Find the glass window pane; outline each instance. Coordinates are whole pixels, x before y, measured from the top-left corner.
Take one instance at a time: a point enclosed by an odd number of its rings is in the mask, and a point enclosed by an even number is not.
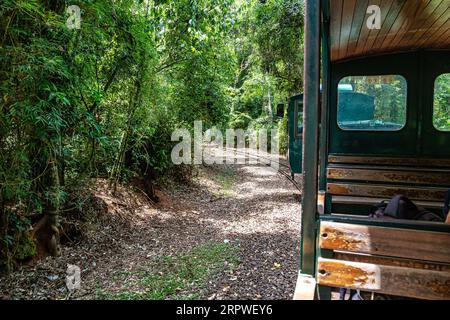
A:
[[[384,75],[380,76],[356,76],[346,77],[341,80],[338,87],[338,114],[337,118],[339,127],[344,130],[363,130],[386,131],[395,131],[400,130],[406,125],[407,103],[407,83],[405,78],[399,75]]]
[[[437,78],[435,82],[434,95],[434,104],[433,123],[435,128],[441,131],[450,131],[450,73],[446,73],[448,74],[443,74]]]

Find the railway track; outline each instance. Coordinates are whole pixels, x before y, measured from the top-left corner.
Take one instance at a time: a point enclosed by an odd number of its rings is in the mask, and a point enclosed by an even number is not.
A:
[[[282,163],[279,160],[278,165],[279,163],[279,168],[277,172],[279,174],[283,176],[293,184],[295,188],[301,192],[302,192],[302,190],[300,184],[292,177],[289,165]],[[267,166],[270,166],[270,162],[274,160],[267,157],[264,157],[258,154],[252,154],[247,152],[243,152],[235,149],[232,151],[237,154],[244,155],[242,156],[247,157],[259,160],[262,159],[268,162]]]

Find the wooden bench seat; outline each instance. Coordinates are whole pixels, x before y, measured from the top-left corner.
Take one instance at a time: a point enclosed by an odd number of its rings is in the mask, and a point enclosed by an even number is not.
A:
[[[335,222],[331,221],[321,221],[320,227],[319,245],[322,253],[330,250],[333,254],[331,259],[329,254],[318,259],[316,280],[319,285],[325,286],[356,289],[406,297],[429,299],[450,299],[450,233],[365,225]]]
[[[344,181],[360,181],[403,184],[413,187],[416,186],[450,186],[450,169],[411,168],[409,167],[380,167],[353,165],[330,165],[327,170],[328,179]]]
[[[445,193],[450,187],[450,159],[424,159],[357,156],[330,156],[327,171],[327,192],[331,197],[332,206],[331,211],[344,210],[352,206],[373,205],[385,200],[389,200],[396,195],[402,194],[413,200],[416,204],[424,208],[437,210],[442,209]],[[335,209],[335,205],[341,205]]]
[[[340,288],[349,288],[407,297],[427,299],[450,299],[450,230],[446,224],[415,221],[404,222],[396,220],[389,222],[360,217],[356,220],[354,215],[361,209],[392,199],[395,195],[402,194],[408,197],[418,205],[429,209],[442,210],[445,193],[450,187],[450,159],[423,159],[356,156],[330,156],[327,171],[327,193],[331,198],[331,215],[323,216],[320,223],[319,245],[321,253],[317,266],[316,280],[319,285]],[[367,215],[367,211],[360,214]]]
[[[359,164],[376,165],[399,166],[423,167],[442,168],[450,168],[450,159],[428,159],[407,157],[391,157],[369,156],[350,156],[330,155],[328,158],[328,162],[331,164]]]
[[[333,196],[332,200],[333,204],[362,205],[368,205],[372,206],[380,203],[383,201],[389,201],[392,197],[380,198],[359,197],[343,196]],[[443,203],[442,201],[422,201],[414,201],[415,204],[424,208],[431,209],[438,209],[438,210],[442,209]]]

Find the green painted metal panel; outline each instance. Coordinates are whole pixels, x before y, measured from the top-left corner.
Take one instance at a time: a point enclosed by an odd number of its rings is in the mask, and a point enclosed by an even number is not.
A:
[[[338,107],[338,120],[340,123],[353,122],[358,122],[374,118],[375,108],[375,98],[361,93],[351,92],[347,92],[339,92]]]
[[[289,145],[289,160],[291,172],[299,175],[302,171],[303,117],[303,93],[289,98],[288,105],[288,123]],[[340,109],[341,115],[338,117],[344,121],[356,121],[370,117],[374,110],[373,98],[369,96],[349,91],[345,86],[339,86],[339,92],[345,98],[341,100],[349,107]],[[353,110],[362,104],[372,105],[372,108],[358,113]],[[320,145],[326,145],[327,141],[322,137],[326,137],[326,130],[323,134],[321,130],[321,140]],[[324,155],[321,159],[327,159],[325,152]],[[324,172],[320,175],[326,176],[326,172]],[[320,168],[326,168],[325,164]],[[321,122],[325,121],[323,116]],[[325,127],[321,125],[321,129]]]
[[[341,155],[430,158],[443,159],[450,157],[450,132],[437,131],[433,125],[433,98],[435,78],[441,74],[450,72],[450,51],[442,51],[438,52],[426,51],[393,54],[355,59],[328,65],[329,59],[328,45],[329,47],[327,12],[330,1],[322,0],[324,12],[323,31],[323,72],[324,90],[321,123],[327,127],[321,129],[320,143],[321,189],[326,189],[326,173],[328,154]],[[338,94],[348,100],[347,106],[372,105],[370,98],[354,93],[343,93],[343,88],[338,88],[339,81],[346,76],[390,75],[401,74],[408,82],[406,125],[401,130],[395,131],[342,130],[338,125]],[[303,169],[305,182],[303,198],[303,209],[302,226],[302,238],[301,251],[303,272],[314,270],[318,256],[330,254],[317,248],[317,239],[320,221],[332,221],[356,224],[444,232],[450,232],[450,226],[442,223],[428,223],[413,221],[386,221],[369,219],[358,216],[339,216],[328,214],[319,216],[316,211],[316,205],[317,181],[317,172],[312,167],[317,164],[318,158],[304,160]],[[308,107],[305,111],[304,158],[316,155],[317,142],[314,130],[307,127],[318,120],[309,118]],[[372,107],[365,110],[354,110],[339,116],[347,121],[358,121],[362,118],[372,118]],[[305,66],[306,88],[305,107],[314,96],[311,80],[317,77],[315,73],[310,73],[312,65]],[[328,288],[318,286],[318,296],[329,297]],[[361,206],[349,208],[354,215],[363,211]],[[330,197],[327,197],[327,213],[331,213]],[[305,56],[314,51],[310,48],[306,47]],[[314,251],[314,266],[311,265],[312,251]],[[308,140],[313,136],[314,143]],[[314,181],[310,174],[315,174]],[[317,48],[313,50],[319,55]],[[311,17],[311,12],[306,15]],[[314,233],[310,232],[313,227]],[[313,61],[311,56],[309,62]]]
[[[444,73],[450,73],[450,52],[437,52],[435,53],[428,53],[424,54],[423,92],[423,98],[422,103],[424,108],[421,115],[422,123],[422,130],[419,143],[421,147],[421,151],[420,156],[426,158],[450,158],[450,132],[437,130],[434,126],[433,121],[434,84],[437,77]]]
[[[305,59],[304,72],[305,78],[304,101],[303,159],[303,188],[301,224],[301,259],[300,268],[302,273],[315,276],[315,264],[316,248],[315,246],[316,234],[317,201],[318,181],[318,164],[319,124],[318,109],[320,101],[320,77],[321,37],[320,33],[321,13],[321,3],[316,0],[306,0],[305,7]]]
[[[330,57],[330,4],[328,0],[321,0],[322,6],[322,81],[322,88],[323,90],[322,95],[320,129],[319,164],[320,162],[319,171],[319,190],[326,190],[326,168],[328,164],[328,159],[327,155],[328,147],[328,143],[329,99],[329,94],[331,82]],[[325,213],[330,209],[325,203]]]
[[[415,53],[411,54],[403,54],[362,59],[332,65],[332,80],[330,96],[329,149],[329,153],[337,154],[360,155],[358,154],[376,155],[411,156],[416,154],[418,123],[418,89],[419,85],[416,80],[417,76],[418,55]],[[337,109],[338,105],[338,92],[337,88],[339,83],[342,78],[349,76],[386,75],[394,75],[397,74],[403,76],[407,81],[408,86],[407,101],[407,115],[406,124],[404,128],[398,131],[358,131],[342,130],[338,125]]]
[[[290,165],[291,173],[298,174],[302,173],[302,156],[303,148],[302,144],[303,138],[303,93],[289,98],[288,111],[288,120],[289,142],[289,161]]]
[[[443,132],[435,129],[432,122],[433,108],[434,81],[437,75],[450,71],[450,52],[414,52],[373,57],[344,62],[332,65],[332,82],[330,95],[329,154],[350,155],[399,156],[423,158],[450,158],[450,132]],[[408,88],[407,97],[407,106],[406,125],[400,131],[369,131],[360,130],[350,131],[341,129],[338,124],[338,94],[337,89],[339,81],[346,76],[385,75],[393,75],[396,74],[403,76],[407,81]],[[338,93],[343,97],[345,93]]]

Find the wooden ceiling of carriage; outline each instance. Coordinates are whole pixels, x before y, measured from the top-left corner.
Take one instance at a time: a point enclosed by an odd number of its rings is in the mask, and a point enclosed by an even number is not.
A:
[[[450,49],[450,0],[330,0],[330,21],[331,61],[337,61],[363,56],[423,49]],[[381,10],[381,29],[370,30],[367,26],[367,21],[371,15],[366,11],[370,5],[378,5]]]

